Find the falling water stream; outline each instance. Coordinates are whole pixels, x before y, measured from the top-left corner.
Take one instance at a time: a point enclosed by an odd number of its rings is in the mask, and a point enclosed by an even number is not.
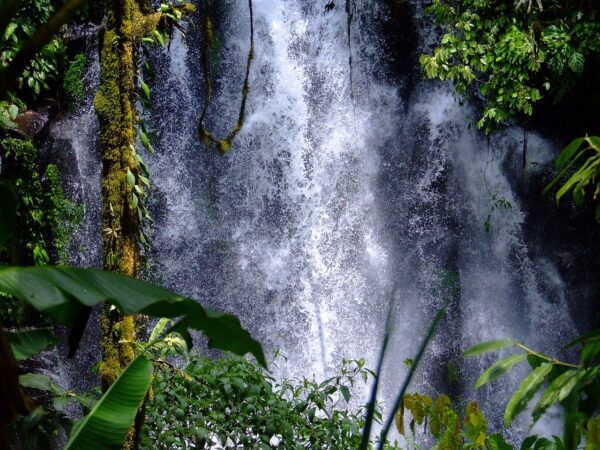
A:
[[[154,135],[156,153],[145,157],[152,174],[151,210],[153,217],[149,278],[177,292],[199,299],[207,306],[236,314],[271,356],[278,348],[288,359],[277,363],[277,376],[329,376],[344,358],[363,358],[374,368],[388,314],[393,314],[393,333],[380,399],[388,405],[407,370],[404,360],[413,357],[436,311],[449,301],[448,317],[432,343],[413,389],[432,393],[446,390],[480,401],[484,410],[498,425],[502,404],[516,384],[512,378],[476,393],[471,387],[487,361],[465,363],[459,352],[483,339],[510,336],[547,351],[557,350],[583,324],[573,321],[576,296],[594,295],[566,282],[560,256],[537,248],[550,222],[531,223],[523,186],[547,169],[560,143],[514,126],[488,139],[472,127],[478,112],[454,98],[450,86],[420,79],[414,56],[430,48],[437,31],[423,16],[421,1],[404,5],[409,19],[395,23],[386,1],[349,1],[354,13],[349,27],[344,1],[327,13],[324,0],[254,0],[254,54],[245,122],[229,153],[223,156],[212,146],[200,143],[197,128],[204,101],[206,81],[201,62],[203,1],[186,35],[176,32],[168,50],[157,50],[150,59],[157,74],[151,85],[154,107],[144,115]],[[213,134],[225,137],[237,121],[250,34],[248,1],[226,0],[210,9],[215,25],[215,49],[210,55],[215,90],[205,123]],[[94,228],[98,222],[99,169],[93,136],[98,133],[90,99],[75,116],[55,124],[53,139],[70,141],[79,171],[73,188],[90,208],[76,244],[89,246],[87,252],[74,249],[73,263],[97,266],[100,231]],[[381,28],[385,25],[413,37],[409,51],[402,57]],[[459,389],[448,375],[457,367]],[[97,63],[90,63],[90,77],[97,77]],[[511,430],[514,439],[523,429],[523,422]],[[527,162],[523,165],[524,138],[527,146]],[[364,402],[368,386],[357,394]]]

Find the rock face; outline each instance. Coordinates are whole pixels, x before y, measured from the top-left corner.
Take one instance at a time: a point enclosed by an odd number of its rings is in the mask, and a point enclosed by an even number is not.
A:
[[[28,110],[21,112],[14,121],[18,125],[17,132],[26,137],[33,138],[41,131],[49,121],[49,113],[48,109],[43,109],[38,111]]]

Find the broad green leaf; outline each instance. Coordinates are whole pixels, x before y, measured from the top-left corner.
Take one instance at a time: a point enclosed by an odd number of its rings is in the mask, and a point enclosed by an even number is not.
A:
[[[522,361],[526,359],[527,355],[526,353],[518,353],[509,356],[497,361],[484,372],[479,378],[476,383],[475,387],[479,388],[487,383],[492,380],[501,376],[517,364]]]
[[[59,342],[58,338],[53,335],[49,329],[30,329],[28,330],[24,330],[9,332],[6,333],[14,356],[17,361],[25,360],[43,351],[50,346]]]
[[[0,291],[24,300],[39,311],[44,312],[60,323],[71,326],[77,318],[81,307],[90,307],[104,301],[114,305],[124,314],[142,314],[162,318],[181,318],[167,333],[178,332],[185,337],[189,337],[189,329],[201,331],[209,338],[212,347],[242,355],[251,352],[259,363],[266,367],[266,362],[261,346],[240,324],[239,319],[233,316],[205,309],[195,300],[183,297],[144,281],[114,273],[91,269],[47,266],[43,267],[5,267],[0,269]]]
[[[87,416],[83,418],[74,430],[64,450],[120,450],[129,430],[133,423],[140,405],[145,397],[151,382],[153,367],[152,362],[142,356],[138,356],[121,374],[100,399]]]
[[[502,339],[498,340],[487,341],[476,345],[471,347],[462,354],[466,357],[471,357],[480,355],[491,352],[510,346],[514,345],[514,341],[510,339]]]
[[[504,419],[505,426],[508,427],[514,418],[526,408],[529,402],[544,382],[545,379],[551,371],[553,366],[551,363],[543,363],[532,371],[528,376],[523,379],[519,387],[510,400],[505,410]]]

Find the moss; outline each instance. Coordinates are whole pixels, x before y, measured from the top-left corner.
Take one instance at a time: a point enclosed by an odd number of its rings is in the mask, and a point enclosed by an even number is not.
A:
[[[94,107],[100,123],[99,144],[103,167],[102,186],[103,259],[105,269],[134,277],[139,274],[141,257],[139,239],[141,232],[140,215],[132,184],[128,181],[128,177],[139,180],[142,171],[136,158],[135,139],[137,133],[138,119],[136,111],[139,57],[142,39],[162,24],[162,13],[150,12],[150,2],[146,0],[110,0],[107,5],[105,25],[100,38],[100,87],[94,99]],[[101,382],[104,389],[111,385],[121,372],[135,357],[133,343],[143,318],[123,315],[113,308],[107,307],[101,311],[102,354],[103,359],[100,369]],[[125,448],[135,448],[143,419],[143,406],[126,442]]]
[[[82,103],[85,98],[85,86],[83,81],[86,59],[84,53],[78,53],[70,64],[64,75],[63,84],[63,90],[66,96],[67,104],[67,109],[72,112],[78,105]]]
[[[58,166],[50,163],[46,168],[43,179],[43,182],[46,193],[46,200],[47,204],[46,211],[47,220],[52,236],[52,260],[57,264],[67,264],[70,239],[76,228],[80,224],[83,217],[83,205],[73,201],[66,197],[60,183]]]

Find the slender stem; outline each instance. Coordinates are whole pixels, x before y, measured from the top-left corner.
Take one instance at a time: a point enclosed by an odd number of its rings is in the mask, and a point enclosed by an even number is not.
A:
[[[527,352],[527,353],[535,356],[545,360],[555,365],[559,365],[561,366],[573,368],[578,368],[576,369],[582,368],[582,366],[565,362],[560,361],[555,358],[551,358],[530,348],[519,342],[515,342],[515,346]]]

